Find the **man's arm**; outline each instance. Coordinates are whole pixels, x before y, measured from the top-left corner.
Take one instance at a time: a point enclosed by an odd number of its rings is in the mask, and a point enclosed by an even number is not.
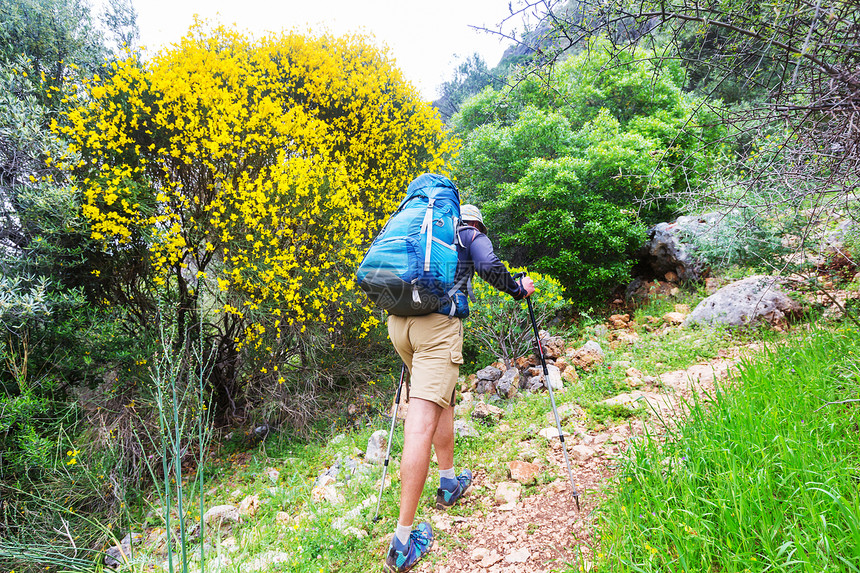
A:
[[[508,294],[518,300],[530,295],[534,292],[534,285],[530,278],[526,277],[522,280],[522,285],[513,279],[510,273],[494,252],[492,244],[488,237],[482,233],[477,233],[469,247],[469,253],[476,272],[481,278],[499,290]]]

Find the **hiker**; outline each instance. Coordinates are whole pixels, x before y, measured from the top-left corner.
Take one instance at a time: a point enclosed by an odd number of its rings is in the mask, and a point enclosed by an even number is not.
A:
[[[453,317],[450,312],[438,312],[416,316],[388,315],[389,336],[411,375],[409,407],[405,424],[405,439],[401,462],[401,494],[398,524],[384,563],[385,570],[399,573],[410,570],[429,550],[433,540],[431,524],[424,522],[413,529],[413,521],[428,473],[431,445],[435,448],[440,476],[436,499],[437,510],[452,507],[471,484],[472,474],[468,468],[456,475],[453,458],[454,438],[454,397],[462,356],[463,332],[462,319]],[[532,279],[525,277],[518,284],[495,254],[478,208],[472,205],[463,205],[460,210],[463,225],[457,231],[459,238],[457,249],[457,280],[477,274],[491,285],[519,300],[532,294],[535,289]]]

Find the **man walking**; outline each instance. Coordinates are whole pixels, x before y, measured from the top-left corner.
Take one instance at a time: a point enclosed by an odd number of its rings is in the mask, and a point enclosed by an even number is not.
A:
[[[454,394],[462,358],[463,330],[461,319],[451,317],[441,310],[435,313],[418,316],[388,316],[389,336],[411,375],[410,403],[404,429],[405,439],[401,463],[401,494],[398,524],[384,563],[385,570],[398,573],[409,571],[429,550],[434,539],[430,523],[423,522],[413,529],[413,521],[428,473],[431,445],[435,450],[440,470],[440,485],[437,491],[436,508],[445,510],[453,505],[471,484],[473,474],[467,469],[456,475],[453,458],[454,440],[453,420]],[[477,274],[493,286],[517,299],[529,296],[535,291],[532,279],[525,277],[518,284],[496,255],[486,232],[480,211],[474,205],[463,205],[460,210],[464,226],[459,229],[457,280]]]

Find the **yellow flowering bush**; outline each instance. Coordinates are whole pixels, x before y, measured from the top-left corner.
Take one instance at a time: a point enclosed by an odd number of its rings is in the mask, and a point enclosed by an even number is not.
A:
[[[79,159],[67,167],[76,172],[85,197],[84,212],[91,224],[92,236],[117,253],[132,244],[144,244],[156,283],[176,290],[179,308],[198,312],[204,288],[228,322],[242,324],[244,344],[257,343],[265,330],[277,336],[288,325],[302,332],[311,322],[342,326],[344,311],[365,312],[364,330],[374,325],[371,313],[361,310],[351,272],[412,177],[424,171],[444,172],[457,144],[445,136],[440,119],[392,65],[391,60],[360,37],[309,36],[289,32],[253,39],[234,29],[196,24],[182,41],[145,62],[131,55],[106,67],[103,74],[94,76],[55,129],[69,138]]]
[[[515,358],[532,353],[534,346],[534,336],[526,300],[516,300],[480,279],[473,281],[476,302],[470,304],[470,315],[465,321],[465,345],[481,354],[490,354],[510,365]],[[545,328],[547,320],[569,304],[564,297],[564,290],[560,282],[550,276],[528,271],[528,276],[535,282],[536,291],[531,297],[538,328]],[[526,268],[510,268],[511,273],[526,272]]]

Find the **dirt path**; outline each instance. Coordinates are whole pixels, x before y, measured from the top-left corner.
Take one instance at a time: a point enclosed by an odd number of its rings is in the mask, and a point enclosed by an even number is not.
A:
[[[610,481],[619,458],[627,448],[628,440],[645,432],[662,434],[665,424],[674,424],[686,414],[683,404],[696,393],[704,397],[713,391],[715,379],[724,378],[738,360],[741,348],[722,352],[720,358],[681,370],[662,374],[653,384],[613,398],[619,404],[644,403],[652,413],[646,422],[636,421],[598,433],[588,432],[582,426],[567,442],[575,479],[579,485],[581,510],[577,511],[567,476],[560,441],[552,438],[547,469],[560,478],[538,487],[514,504],[500,505],[495,500],[495,486],[484,472],[477,472],[474,482],[476,486],[462,501],[468,506],[491,508],[485,511],[477,510],[467,517],[457,517],[438,512],[432,519],[435,529],[445,534],[435,546],[430,558],[416,567],[415,571],[446,573],[474,572],[479,573],[546,573],[574,569],[575,563],[588,572],[596,546],[593,524],[595,512]],[[577,448],[575,457],[571,449],[579,444],[585,448]]]

